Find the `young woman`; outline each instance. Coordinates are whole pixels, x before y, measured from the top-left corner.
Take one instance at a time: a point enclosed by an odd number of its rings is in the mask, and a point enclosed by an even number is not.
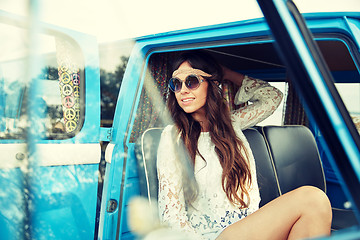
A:
[[[180,55],[174,65],[172,77],[169,82],[170,93],[168,99],[168,106],[175,125],[166,126],[162,134],[159,147],[157,164],[159,184],[158,206],[161,221],[174,229],[189,233],[189,239],[294,239],[330,234],[331,222],[331,206],[325,194],[317,188],[305,186],[283,195],[259,209],[260,196],[256,176],[254,157],[242,130],[259,122],[271,115],[281,102],[282,94],[279,90],[260,80],[251,78],[221,66],[204,51],[190,51]],[[235,97],[235,104],[251,101],[251,104],[230,113],[219,86],[224,79],[234,82],[240,87]]]

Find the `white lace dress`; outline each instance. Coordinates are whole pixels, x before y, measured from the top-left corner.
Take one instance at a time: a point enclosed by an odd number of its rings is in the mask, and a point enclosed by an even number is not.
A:
[[[248,208],[241,209],[230,202],[223,191],[221,179],[222,169],[208,132],[202,132],[199,137],[198,144],[198,149],[207,162],[205,162],[200,156],[196,156],[194,169],[195,177],[199,187],[197,199],[193,202],[191,206],[186,206],[182,186],[182,176],[179,163],[176,161],[174,145],[172,142],[172,132],[173,125],[167,126],[162,133],[158,151],[157,165],[159,184],[158,207],[161,222],[176,230],[180,230],[191,235],[191,239],[215,239],[221,232],[225,228],[231,224],[242,219],[257,210],[260,202],[260,196],[257,182],[254,158],[248,143],[241,130],[247,128],[263,120],[273,113],[280,103],[282,98],[282,93],[277,89],[271,86],[266,82],[256,79],[245,77],[242,85],[235,97],[235,104],[240,104],[249,101],[253,103],[237,110],[232,113],[233,126],[238,136],[243,142],[249,154],[249,159],[252,181],[249,191],[249,195],[250,199],[244,199],[250,201]]]

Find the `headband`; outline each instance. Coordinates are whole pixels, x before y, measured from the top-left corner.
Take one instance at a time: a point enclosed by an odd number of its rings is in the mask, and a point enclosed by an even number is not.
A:
[[[186,68],[183,68],[179,70],[175,70],[172,75],[172,77],[176,77],[180,75],[184,75],[187,76],[191,74],[200,75],[204,77],[209,77],[213,76],[199,69],[196,69],[189,67]]]

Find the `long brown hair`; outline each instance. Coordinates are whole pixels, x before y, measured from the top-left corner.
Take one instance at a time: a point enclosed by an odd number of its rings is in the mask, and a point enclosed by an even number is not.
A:
[[[218,84],[222,81],[223,74],[221,66],[207,53],[203,51],[188,51],[180,54],[174,62],[172,71],[176,70],[183,62],[187,61],[192,67],[203,71],[212,75],[211,77],[206,77],[208,83],[207,97],[205,105],[206,118],[208,119],[210,137],[215,146],[215,151],[219,158],[220,163],[223,169],[222,178],[222,187],[228,198],[233,204],[240,204],[241,207],[247,207],[249,203],[244,201],[244,194],[249,200],[248,187],[251,181],[251,175],[248,162],[248,155],[243,143],[237,136],[231,122],[230,113]],[[198,141],[201,131],[200,123],[194,120],[191,114],[186,114],[178,104],[174,93],[170,92],[168,99],[168,107],[183,142],[187,150],[193,166],[195,165],[195,157],[197,153],[206,161],[201,155],[197,147]],[[185,199],[187,194],[185,191]],[[239,189],[241,190],[240,196]]]

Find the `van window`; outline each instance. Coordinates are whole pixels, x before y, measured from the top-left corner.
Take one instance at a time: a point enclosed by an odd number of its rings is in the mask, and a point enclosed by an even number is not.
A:
[[[271,42],[258,44],[255,41],[254,44],[242,44],[222,47],[206,48],[222,63],[233,69],[253,77],[262,79],[267,81],[272,85],[280,89],[284,94],[282,103],[272,115],[256,125],[262,126],[269,125],[311,125],[303,107],[302,102],[294,88],[287,74],[286,69],[277,55]],[[153,54],[150,58],[147,77],[145,79],[132,131],[130,143],[134,141],[149,127],[165,126],[164,121],[167,121],[162,114],[167,112],[164,104],[166,101],[167,87],[166,83],[171,73],[167,72],[172,62],[171,60],[174,53],[169,52]],[[359,120],[359,103],[360,93],[359,88],[360,82],[359,74],[352,56],[343,41],[325,39],[319,38],[317,42],[332,73],[336,82],[336,85],[356,125]],[[236,88],[226,91],[234,96]],[[149,93],[150,89],[157,91]],[[156,87],[147,87],[149,84]]]
[[[134,41],[130,39],[131,40],[123,40],[112,43],[107,43],[99,45],[100,69],[100,76],[101,98],[101,127],[112,127],[113,119],[117,101],[118,96],[122,81],[132,49],[133,49]]]
[[[157,53],[150,56],[147,71],[142,90],[130,139],[130,142],[136,142],[136,141],[146,129],[156,127],[164,127],[172,121],[166,106],[166,100],[168,92],[167,83],[171,76],[170,69],[175,52],[168,52],[164,53]],[[269,81],[271,85],[279,88],[285,94],[281,104],[273,115],[257,125],[261,126],[266,125],[282,125],[285,113],[284,104],[286,98],[285,95],[287,91],[287,84],[284,79],[277,82]],[[230,110],[236,108],[232,100],[235,94],[236,88],[233,84],[224,83],[222,86],[224,97],[227,99]],[[223,61],[222,64],[229,64],[229,62]],[[211,53],[215,51],[207,49]],[[250,73],[250,76],[257,76]],[[231,48],[225,50],[231,51]],[[241,63],[237,66],[243,66]]]
[[[335,82],[335,86],[343,101],[349,113],[352,118],[357,129],[360,133],[360,73],[359,75],[360,63],[359,61],[360,57],[357,48],[353,42],[345,38],[343,39],[337,39],[326,41],[318,41],[319,46],[332,73]]]
[[[285,108],[285,100],[287,97],[288,88],[288,84],[285,82],[269,82],[271,85],[277,88],[284,94],[283,97],[283,98],[279,106],[272,115],[257,124],[259,126],[273,125],[274,126],[280,126],[284,124]]]
[[[356,127],[360,134],[360,82],[358,83],[335,83],[335,85],[345,105],[348,110],[350,115],[353,120]]]
[[[147,70],[145,77],[138,108],[137,107],[136,115],[130,138],[130,142],[135,142],[146,129],[153,127],[163,127],[170,123],[169,113],[166,106],[166,99],[168,91],[167,82],[170,76],[169,69],[171,68],[173,53],[164,53],[162,54],[154,54],[150,57]]]
[[[80,130],[83,122],[84,109],[82,109],[84,86],[84,68],[83,57],[80,48],[70,39],[66,39],[58,35],[55,36],[43,34],[38,34],[39,48],[35,54],[40,57],[40,66],[34,66],[38,70],[37,75],[31,82],[36,85],[37,92],[35,96],[29,96],[29,90],[30,84],[27,67],[29,62],[27,39],[27,31],[19,27],[5,24],[0,24],[0,35],[2,40],[0,44],[0,48],[2,53],[0,57],[0,138],[5,139],[24,139],[26,134],[27,124],[27,115],[31,101],[38,114],[40,130],[43,134],[42,138],[55,139],[61,139],[70,137]]]

